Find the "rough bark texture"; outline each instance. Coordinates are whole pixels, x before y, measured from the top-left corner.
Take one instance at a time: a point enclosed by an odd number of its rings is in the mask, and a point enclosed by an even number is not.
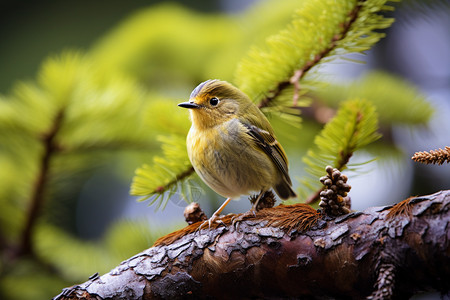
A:
[[[65,289],[58,299],[104,299],[119,298],[136,299],[237,298],[241,299],[252,298],[278,299],[283,298],[320,299],[406,299],[418,291],[437,290],[445,294],[450,289],[450,238],[449,227],[450,191],[442,191],[432,195],[407,199],[394,206],[378,207],[333,218],[317,213],[304,205],[284,206],[261,210],[256,216],[248,216],[234,228],[229,217],[222,218],[225,225],[195,232],[199,222],[160,239],[153,247],[123,262],[108,274],[93,277],[84,283]]]

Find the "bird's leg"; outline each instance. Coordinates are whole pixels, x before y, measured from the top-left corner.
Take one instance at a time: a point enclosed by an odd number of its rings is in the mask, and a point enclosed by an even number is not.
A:
[[[213,214],[209,219],[205,221],[199,226],[197,230],[200,230],[207,222],[208,224],[208,228],[211,228],[212,223],[214,222],[223,210],[229,203],[231,200],[231,198],[227,198],[224,202]]]
[[[261,191],[251,208],[250,211],[252,211],[255,216],[256,210],[257,212],[257,207],[262,197],[265,192],[266,191]]]
[[[252,215],[253,215],[254,218],[256,215],[257,207],[260,200],[265,192],[266,191],[261,191],[257,198],[252,206],[249,211],[238,216],[233,217],[232,220],[232,226],[236,229],[237,229],[238,223],[242,221],[246,218]]]

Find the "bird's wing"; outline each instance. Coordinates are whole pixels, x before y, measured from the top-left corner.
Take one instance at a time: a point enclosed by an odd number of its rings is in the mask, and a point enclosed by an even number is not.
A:
[[[275,138],[271,133],[258,127],[254,125],[242,123],[248,129],[247,134],[251,136],[256,145],[262,149],[272,160],[290,184],[291,182],[288,172],[288,162],[287,157],[281,145]]]

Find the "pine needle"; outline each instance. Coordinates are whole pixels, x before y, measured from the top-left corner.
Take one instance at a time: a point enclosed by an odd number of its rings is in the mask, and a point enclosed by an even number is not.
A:
[[[154,156],[152,165],[144,165],[136,170],[131,187],[130,194],[136,196],[142,196],[138,201],[143,201],[149,199],[149,205],[155,204],[159,208],[164,208],[170,198],[177,190],[180,184],[184,184],[180,189],[183,199],[188,203],[192,201],[192,195],[193,191],[191,187],[186,188],[186,181],[194,172],[188,157],[185,144],[185,138],[177,135],[173,135],[168,137],[158,137],[163,144],[162,146],[163,156]]]
[[[277,34],[267,38],[265,47],[253,47],[245,58],[240,62],[235,75],[237,85],[262,107],[281,106],[276,100],[283,90],[294,87],[295,93],[291,102],[295,105],[298,100],[300,91],[304,88],[302,82],[311,69],[324,62],[329,62],[329,57],[355,52],[365,52],[385,35],[380,30],[388,27],[393,23],[393,18],[386,18],[378,13],[384,10],[391,10],[390,6],[386,5],[386,0],[378,0],[358,1],[312,0],[303,2],[300,8],[296,11],[291,24]]]
[[[324,128],[319,135],[317,135],[314,142],[315,146],[309,150],[303,160],[307,166],[306,170],[309,174],[305,178],[300,180],[301,186],[299,192],[301,198],[306,199],[309,193],[313,192],[317,193],[321,186],[319,179],[323,174],[326,166],[330,165],[342,171],[347,167],[350,159],[356,151],[380,138],[380,134],[377,132],[378,126],[377,114],[374,106],[370,102],[361,100],[350,100],[343,102],[336,115]]]

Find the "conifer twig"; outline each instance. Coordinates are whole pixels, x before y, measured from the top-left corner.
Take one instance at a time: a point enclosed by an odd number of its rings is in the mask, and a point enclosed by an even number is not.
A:
[[[190,167],[184,171],[176,175],[176,177],[172,180],[163,186],[158,186],[155,190],[154,192],[157,193],[161,194],[165,192],[171,188],[172,186],[181,181],[182,181],[187,178],[195,172],[194,168],[192,166]]]
[[[354,149],[347,148],[345,151],[341,151],[339,154],[339,159],[337,164],[334,168],[342,172],[343,169],[348,163],[352,155],[353,155]],[[323,186],[307,198],[305,202],[306,204],[310,204],[314,203],[320,199],[320,194],[323,190],[324,188]],[[355,132],[352,134],[356,134],[356,130],[357,126],[354,126],[354,127]],[[361,120],[361,118],[358,119]]]
[[[303,73],[303,71],[302,70],[298,70],[296,71],[295,71],[293,76],[291,77],[290,82],[290,83],[294,85],[293,105],[293,107],[297,107],[298,102],[299,98],[300,85],[299,81]]]
[[[411,159],[417,162],[419,162],[427,164],[436,164],[441,165],[445,162],[449,163],[450,161],[450,147],[446,145],[445,149],[431,150],[429,152],[425,151],[419,152],[415,152]]]
[[[316,65],[332,51],[336,48],[338,41],[342,40],[345,37],[354,21],[357,19],[358,13],[362,7],[362,4],[358,4],[349,14],[350,17],[349,20],[341,25],[342,30],[340,34],[336,34],[331,40],[328,48],[326,48],[316,55],[313,60],[307,62],[302,68],[295,70],[292,76],[287,81],[283,81],[279,82],[276,88],[272,91],[266,97],[262,99],[258,105],[259,108],[263,108],[269,106],[274,99],[281,94],[283,90],[287,88],[292,84],[293,84],[295,88],[295,92],[293,97],[294,107],[298,100],[298,96],[300,89],[298,83],[310,69]]]
[[[349,101],[339,109],[336,116],[330,121],[316,138],[315,143],[318,149],[318,152],[310,150],[304,160],[309,165],[315,168],[310,170],[311,174],[316,178],[321,177],[323,173],[322,164],[330,165],[340,171],[344,169],[355,152],[362,147],[377,140],[380,136],[377,132],[378,124],[375,108],[369,102]],[[305,203],[310,204],[319,200],[319,196],[324,186],[318,188],[313,194],[307,197]],[[315,161],[313,165],[311,160]]]
[[[44,151],[41,159],[38,174],[33,189],[30,202],[30,206],[28,208],[26,223],[21,236],[21,241],[19,247],[14,255],[19,256],[33,252],[32,242],[31,244],[33,230],[44,202],[44,190],[47,183],[48,182],[51,160],[58,148],[55,144],[54,140],[61,126],[65,112],[61,110],[55,117],[51,128],[42,136],[41,141],[44,147]]]

